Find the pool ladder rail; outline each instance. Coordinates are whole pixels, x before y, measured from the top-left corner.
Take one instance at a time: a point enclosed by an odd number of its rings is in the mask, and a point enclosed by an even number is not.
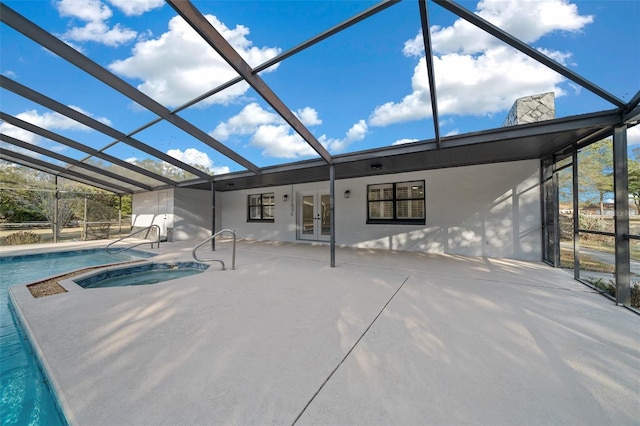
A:
[[[214,258],[199,258],[196,252],[200,247],[213,240],[217,237],[224,233],[231,233],[233,237],[232,256],[232,270],[235,270],[236,243],[237,236],[235,231],[231,229],[224,229],[217,232],[200,243],[193,249],[192,254],[193,258],[197,261],[202,262],[219,262],[222,266],[222,270],[226,269],[224,261],[222,259]],[[213,250],[215,251],[215,247]]]
[[[105,251],[109,254],[114,254],[123,252],[134,248],[144,244],[151,244],[151,248],[153,249],[155,243],[159,249],[160,245],[160,227],[154,224],[148,227],[138,230],[116,240],[110,243],[105,247]],[[117,243],[141,233],[146,232],[144,236],[145,240],[149,236],[149,232],[155,228],[157,229],[157,240],[148,240],[141,242],[139,242],[133,245],[121,248],[117,250],[110,250],[111,247]]]

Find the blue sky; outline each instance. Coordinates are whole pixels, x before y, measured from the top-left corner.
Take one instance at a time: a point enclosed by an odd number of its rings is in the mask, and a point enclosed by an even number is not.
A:
[[[259,74],[333,155],[434,137],[417,1],[404,1]],[[237,75],[181,20],[170,6],[159,0],[23,0],[4,3],[172,110]],[[520,97],[554,90],[557,117],[611,109],[612,105],[485,34],[435,4],[428,1],[442,136],[500,127],[512,103]],[[640,1],[486,0],[458,2],[627,102],[640,88]],[[370,1],[198,1],[193,2],[253,67],[376,4]],[[152,120],[155,116],[3,24],[0,28],[0,73],[129,134]],[[246,84],[238,84],[184,111],[179,114],[260,167],[318,157],[316,153]],[[205,165],[219,174],[244,168],[168,123],[162,123],[136,134],[136,138],[187,163]],[[113,140],[2,89],[0,101],[3,111],[98,149],[110,144]],[[3,132],[79,160],[86,155],[0,122]],[[119,142],[105,152],[134,163],[149,156]],[[629,144],[640,144],[640,129],[629,130]]]

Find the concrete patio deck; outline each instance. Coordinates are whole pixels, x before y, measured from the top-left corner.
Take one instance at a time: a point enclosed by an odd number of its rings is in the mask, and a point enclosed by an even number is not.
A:
[[[24,285],[11,287],[12,296],[41,352],[70,422],[79,425],[237,424],[416,425],[538,425],[542,424],[637,425],[640,418],[640,317],[592,291],[565,272],[539,263],[440,255],[346,249],[337,249],[336,268],[330,268],[328,246],[239,241],[236,270],[221,271],[216,263],[202,274],[153,285],[71,291],[34,300]],[[151,251],[160,253],[153,261],[189,259],[192,245],[169,243]],[[230,243],[218,243],[218,253],[229,265]]]

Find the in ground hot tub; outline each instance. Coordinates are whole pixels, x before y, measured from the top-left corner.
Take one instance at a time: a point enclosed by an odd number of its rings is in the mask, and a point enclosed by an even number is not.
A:
[[[97,288],[152,284],[184,277],[200,273],[207,269],[209,265],[196,262],[178,262],[174,263],[152,263],[102,271],[79,279],[75,279],[74,282],[84,288]]]

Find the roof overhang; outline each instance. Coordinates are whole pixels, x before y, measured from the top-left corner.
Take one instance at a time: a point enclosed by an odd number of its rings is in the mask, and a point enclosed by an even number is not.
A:
[[[335,179],[342,179],[443,168],[542,158],[551,155],[575,144],[587,143],[610,135],[615,125],[620,125],[620,111],[612,110],[535,123],[441,138],[441,148],[437,149],[437,142],[433,139],[366,151],[334,156]],[[260,176],[244,172],[215,176],[216,192],[322,181],[329,181],[329,167],[323,160],[311,160],[264,168]],[[206,188],[199,184],[192,187]]]

